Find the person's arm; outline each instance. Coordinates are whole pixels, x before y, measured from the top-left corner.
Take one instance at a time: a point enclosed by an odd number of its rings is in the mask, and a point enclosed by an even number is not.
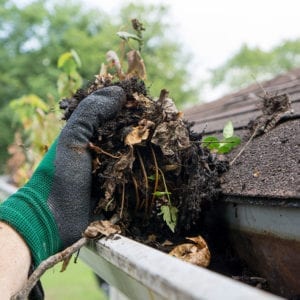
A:
[[[30,251],[27,245],[23,239],[15,230],[5,223],[0,222],[0,291],[1,299],[5,300],[8,299],[22,288],[28,277],[29,270],[31,263],[31,256]]]

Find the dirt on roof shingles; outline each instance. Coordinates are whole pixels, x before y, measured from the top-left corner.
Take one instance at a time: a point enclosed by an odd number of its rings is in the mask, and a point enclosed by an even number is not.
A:
[[[230,168],[228,172],[224,174],[222,186],[223,193],[227,195],[237,195],[261,197],[284,198],[300,198],[300,119],[280,124],[275,128],[269,132],[254,139],[245,150],[243,153]],[[235,158],[236,152],[230,154],[229,159]]]
[[[287,118],[283,118],[274,129],[257,137],[252,140],[230,169],[223,177],[222,189],[224,195],[282,198],[289,199],[300,199],[300,95],[300,69],[297,69],[262,83],[262,85],[265,91],[256,84],[230,95],[225,96],[218,100],[193,107],[185,112],[185,116],[187,119],[195,122],[195,130],[201,131],[205,128],[205,134],[220,134],[226,122],[230,119],[233,123],[235,128],[235,133],[243,138],[243,142],[241,146],[228,155],[229,162],[233,159],[249,138],[249,131],[247,127],[250,121],[262,114],[259,106],[266,91],[273,95],[287,93],[291,99],[293,112]]]

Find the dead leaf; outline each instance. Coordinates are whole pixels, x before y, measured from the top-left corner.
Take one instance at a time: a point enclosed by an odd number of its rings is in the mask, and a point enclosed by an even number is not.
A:
[[[185,261],[199,266],[206,267],[210,264],[211,255],[206,242],[201,236],[196,236],[198,237],[193,237],[185,238],[192,241],[195,243],[186,243],[176,246],[169,254],[180,259]]]
[[[155,234],[150,234],[145,242],[147,244],[148,243],[152,243],[156,241],[157,237]]]
[[[179,111],[178,110],[173,100],[174,99],[172,99],[168,97],[169,93],[170,92],[165,89],[162,89],[159,97],[157,103],[160,107],[162,112],[163,118],[166,121],[172,121],[176,120],[180,118],[182,119],[183,117],[183,113]]]
[[[120,80],[123,80],[125,77],[123,73],[120,61],[118,56],[115,51],[114,51],[111,50],[106,53],[106,58],[108,62],[112,64],[112,66],[116,69],[118,76]]]
[[[184,123],[181,119],[176,119],[178,120],[160,123],[156,128],[153,134],[151,141],[154,144],[160,147],[164,155],[171,156],[175,153],[181,150],[187,149],[190,145],[189,134],[187,129]]]
[[[127,73],[127,74],[129,77],[130,78],[134,76],[135,76],[143,80],[146,80],[146,70],[144,62],[138,50],[132,50],[127,53],[128,68]]]
[[[150,99],[142,94],[134,93],[132,94],[133,98],[143,106],[145,106],[147,109],[153,107],[154,110],[155,106],[153,102],[154,101]]]
[[[99,73],[99,75],[97,75],[101,78],[102,77],[106,77],[108,75],[107,64],[106,66],[103,62],[101,65],[101,67]]]
[[[171,241],[167,240],[166,240],[162,243],[162,246],[171,246],[175,244]]]
[[[125,140],[125,144],[128,145],[133,145],[141,143],[143,140],[147,140],[149,135],[149,129],[153,127],[154,125],[155,124],[151,121],[144,119],[143,119],[139,122],[138,126],[132,128],[132,131],[126,136]]]
[[[133,151],[133,147],[129,144],[129,150],[127,153],[120,156],[113,165],[113,167],[106,170],[103,175],[107,177],[102,187],[104,191],[104,197],[101,197],[99,201],[97,206],[96,211],[101,211],[102,209],[110,211],[115,209],[116,202],[114,200],[114,195],[116,188],[118,184],[123,184],[126,172],[132,170],[132,166],[134,162],[135,158]]]
[[[121,230],[119,226],[117,225],[112,224],[110,221],[106,220],[101,220],[99,221],[95,221],[91,223],[90,224],[86,229],[84,233],[84,236],[88,238],[96,238],[102,235],[106,236],[110,236],[114,234],[118,234],[121,233]]]

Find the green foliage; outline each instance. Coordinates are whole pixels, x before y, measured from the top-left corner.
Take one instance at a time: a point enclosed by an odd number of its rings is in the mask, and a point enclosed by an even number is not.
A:
[[[268,79],[278,74],[300,66],[300,39],[285,41],[274,47],[269,51],[265,51],[257,47],[250,47],[244,44],[237,53],[230,58],[227,62],[212,71],[211,83],[214,87],[222,84],[226,84],[232,88],[240,88],[253,82],[253,76],[258,80],[263,80]]]
[[[8,106],[7,106],[0,110],[0,129],[1,127],[0,134],[0,159],[1,157],[0,164],[0,174],[3,174],[5,171],[5,163],[4,163],[9,157],[8,150],[7,152],[7,147],[3,147],[2,145],[9,145],[13,143],[14,138],[14,134],[11,133],[16,130],[17,126],[21,125],[17,122],[16,122],[12,124],[13,113],[12,109]],[[10,128],[12,130],[6,130],[6,128]]]
[[[16,121],[20,121],[22,125],[25,130],[31,130],[34,118],[37,115],[35,114],[37,111],[42,112],[40,111],[45,112],[49,110],[49,108],[47,104],[40,98],[37,95],[32,94],[26,95],[25,95],[17,99],[12,100],[9,105],[10,107],[14,112],[14,117],[18,120]]]
[[[171,193],[170,192],[162,191],[157,191],[153,193],[154,196],[158,197],[167,196],[165,195],[170,195]]]
[[[130,33],[122,31],[123,32],[117,32],[117,35],[122,39],[126,41],[129,41],[131,39],[138,41],[142,41],[141,40],[137,35]]]
[[[58,91],[60,97],[71,97],[76,91],[78,89],[82,86],[83,81],[81,76],[76,69],[81,67],[81,61],[76,51],[72,49],[70,52],[66,52],[60,55],[57,65],[64,72],[59,75],[57,83]]]
[[[209,149],[218,153],[219,154],[225,154],[230,152],[230,151],[241,143],[241,139],[237,136],[234,136],[234,129],[233,125],[231,121],[228,121],[224,127],[223,132],[223,138],[224,139],[220,140],[216,137],[212,136],[208,136],[204,138],[202,142],[203,146]]]
[[[16,121],[21,123],[22,132],[16,131],[14,144],[9,148],[13,149],[8,164],[12,178],[17,185],[23,185],[28,179],[46,151],[57,135],[60,128],[59,115],[55,111],[51,109],[52,105],[48,104],[36,95],[30,94],[21,97],[10,102],[9,107],[14,111],[13,116]]]
[[[172,232],[174,232],[177,223],[177,219],[178,211],[177,207],[173,206],[170,198],[170,194],[171,194],[168,190],[168,189],[164,175],[162,171],[163,170],[158,169],[159,173],[160,171],[161,176],[158,177],[162,179],[162,180],[164,191],[156,191],[152,194],[157,197],[160,198],[160,197],[164,199],[166,196],[167,204],[168,205],[164,205],[160,206],[161,212],[158,214],[163,216],[163,219],[166,223]],[[153,179],[150,176],[151,180]]]
[[[168,205],[164,205],[162,206],[161,207],[161,214],[163,215],[163,219],[166,223],[172,232],[174,232],[177,222],[177,218],[178,210],[176,207]]]
[[[0,92],[0,107],[10,100],[33,92],[45,100],[48,94],[58,97],[55,85],[59,72],[56,65],[58,55],[72,49],[76,50],[82,61],[81,74],[85,81],[91,80],[94,75],[98,73],[101,62],[105,61],[105,55],[108,50],[118,50],[120,40],[113,38],[117,32],[123,32],[122,37],[132,39],[134,35],[126,35],[127,28],[131,28],[130,19],[139,18],[145,24],[143,53],[149,74],[149,84],[153,95],[159,95],[160,88],[168,88],[179,103],[197,98],[196,92],[189,84],[190,75],[186,71],[185,65],[188,58],[181,50],[181,46],[176,40],[175,36],[170,34],[170,24],[166,23],[168,11],[167,7],[163,6],[132,4],[121,7],[117,16],[111,17],[96,8],[88,9],[79,1],[65,1],[35,0],[20,7],[14,4],[13,0],[6,0],[4,9],[0,9],[0,60],[6,64],[1,64],[0,83],[4,87]],[[169,87],[170,79],[174,82]],[[137,32],[135,39],[140,38]]]
[[[191,76],[187,71],[186,65],[189,59],[181,50],[181,46],[176,40],[176,36],[169,34],[172,24],[168,24],[168,8],[162,5],[131,4],[122,6],[118,14],[114,18],[95,8],[88,9],[83,2],[62,0],[37,0],[25,1],[22,5],[12,0],[0,0],[0,86],[0,107],[1,111],[11,100],[34,93],[47,103],[52,99],[58,100],[62,95],[68,94],[68,90],[61,87],[57,90],[57,79],[64,70],[57,68],[57,59],[60,54],[75,49],[81,59],[80,73],[84,84],[93,79],[94,75],[98,73],[101,63],[106,61],[106,54],[108,50],[119,50],[121,41],[117,37],[116,32],[127,32],[131,27],[130,20],[136,18],[142,20],[147,30],[136,31],[136,36],[140,38],[139,33],[143,32],[143,56],[147,70],[147,84],[153,96],[158,96],[162,88],[167,88],[178,105],[198,99],[199,92],[189,84]],[[124,51],[128,52],[132,44],[137,42],[126,36],[129,40]],[[7,144],[1,140],[0,154],[6,152]],[[0,113],[0,124],[7,124],[7,117]],[[13,136],[10,123],[5,127],[9,136]],[[64,86],[67,81],[67,75],[62,75],[60,83]],[[80,79],[74,75],[74,81],[78,87]],[[76,62],[76,55],[72,54],[72,58]],[[66,68],[72,68],[67,63]],[[3,165],[3,156],[0,160]],[[79,65],[77,60],[77,70]]]

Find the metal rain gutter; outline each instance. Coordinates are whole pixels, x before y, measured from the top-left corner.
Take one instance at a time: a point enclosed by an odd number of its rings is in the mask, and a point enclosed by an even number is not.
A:
[[[132,300],[163,299],[173,300],[178,299],[182,299],[186,300],[193,299],[239,299],[248,300],[259,299],[261,300],[282,299],[276,296],[252,287],[206,269],[190,264],[157,250],[122,236],[118,235],[114,238],[103,238],[81,249],[80,258],[88,265],[103,279],[111,285],[115,287]]]
[[[223,200],[218,202],[218,214],[223,220],[222,228],[226,229],[230,239],[230,243],[240,258],[247,263],[248,267],[255,271],[267,280],[270,290],[277,294],[290,298],[300,293],[300,255],[300,199],[274,199],[253,197],[227,196]]]
[[[206,269],[182,261],[155,249],[149,247],[127,238],[119,235],[112,239],[102,238],[96,242],[92,242],[87,246],[82,248],[80,252],[80,257],[91,269],[112,286],[133,300],[147,300],[166,299],[170,300],[209,299],[228,299],[232,300],[239,299],[248,300],[257,299],[264,300],[283,299],[276,296],[252,287]],[[5,177],[0,176],[0,202],[18,189],[8,184]]]

